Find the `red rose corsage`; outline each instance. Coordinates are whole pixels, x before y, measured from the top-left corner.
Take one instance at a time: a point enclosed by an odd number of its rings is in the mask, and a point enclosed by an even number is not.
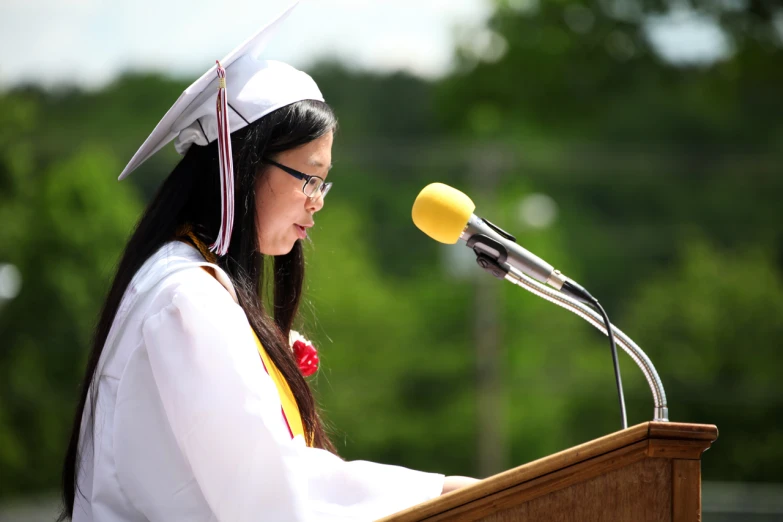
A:
[[[312,343],[295,331],[291,330],[289,340],[296,361],[303,376],[308,377],[316,373],[318,369],[319,359],[316,349]]]

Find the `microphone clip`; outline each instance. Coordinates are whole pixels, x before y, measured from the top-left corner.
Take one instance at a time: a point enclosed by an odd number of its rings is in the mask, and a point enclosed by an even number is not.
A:
[[[484,255],[495,260],[498,263],[506,263],[508,256],[508,252],[504,245],[491,237],[481,234],[474,234],[467,242],[467,246],[472,249],[477,256]]]
[[[485,218],[480,218],[489,228],[493,230],[501,236],[510,241],[516,243],[516,239],[513,235],[491,222]]]
[[[508,272],[508,268],[500,264],[495,260],[485,254],[479,253],[476,260],[478,265],[493,276],[499,279],[505,279]]]
[[[503,264],[506,262],[508,255],[506,248],[499,242],[487,236],[480,234],[475,234],[467,241],[467,245],[472,249],[476,255],[476,260],[478,265],[493,276],[499,279],[504,279],[508,273],[508,268]]]

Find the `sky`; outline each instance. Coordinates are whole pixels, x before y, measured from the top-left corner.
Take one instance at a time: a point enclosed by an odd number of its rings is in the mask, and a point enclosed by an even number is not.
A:
[[[101,88],[126,70],[158,71],[175,77],[196,79],[213,64],[291,4],[289,0],[0,0],[0,90],[24,83],[34,83],[50,87],[66,84],[90,88]],[[405,71],[424,78],[437,78],[450,72],[457,32],[483,29],[492,11],[492,0],[302,0],[265,52],[265,57],[285,61],[302,70],[323,58],[336,59],[353,68],[378,72]],[[645,34],[663,57],[674,63],[712,62],[731,53],[731,43],[712,20],[688,11],[678,11],[649,20]],[[534,0],[510,0],[512,4],[534,5]]]
[[[111,81],[119,73],[129,70],[156,70],[180,77],[196,77],[289,5],[289,0],[1,0],[0,5],[0,88],[30,82],[51,86],[65,83],[97,88]],[[482,27],[491,12],[490,0],[304,0],[294,11],[264,55],[304,68],[321,58],[336,58],[353,67],[381,72],[403,70],[429,79],[444,75],[450,68],[456,28]]]

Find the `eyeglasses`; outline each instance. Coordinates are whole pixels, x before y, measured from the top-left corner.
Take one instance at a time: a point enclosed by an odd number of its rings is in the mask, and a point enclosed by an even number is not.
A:
[[[296,178],[304,181],[302,190],[305,195],[310,198],[325,198],[332,186],[332,182],[324,182],[322,177],[308,175],[264,157],[263,162],[274,166],[282,170],[292,176]]]

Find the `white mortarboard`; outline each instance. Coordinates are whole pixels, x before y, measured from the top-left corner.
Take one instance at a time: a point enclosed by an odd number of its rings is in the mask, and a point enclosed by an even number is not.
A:
[[[323,97],[317,85],[309,75],[281,62],[260,59],[260,55],[282,22],[298,4],[297,0],[280,15],[220,61],[185,90],[148,137],[119,176],[120,181],[168,143],[174,140],[176,151],[183,155],[193,143],[204,146],[218,139],[221,158],[221,194],[223,206],[221,229],[216,242],[209,247],[219,255],[226,255],[233,225],[233,180],[230,141],[226,138],[230,132],[241,129],[273,111],[296,102],[309,99],[323,101]],[[221,115],[228,114],[227,122]]]

